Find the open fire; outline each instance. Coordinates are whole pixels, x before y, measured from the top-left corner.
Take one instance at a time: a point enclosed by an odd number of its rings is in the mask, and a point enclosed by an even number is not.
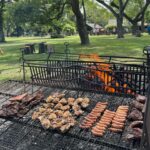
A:
[[[110,69],[112,68],[111,64],[107,63],[103,63],[105,62],[105,60],[101,58],[96,54],[92,54],[90,55],[80,55],[80,59],[88,59],[94,62],[99,62],[97,63],[93,63],[95,64],[90,67],[91,71],[91,74],[88,76],[85,77],[89,80],[96,80],[94,79],[98,78],[100,82],[104,83],[104,86],[102,88],[107,92],[113,93],[117,92],[115,93],[123,92],[120,88],[121,86],[123,90],[126,89],[128,94],[133,94],[134,96],[135,92],[133,91],[132,91],[127,83],[125,83],[118,81],[119,80],[115,78],[115,74],[114,70]],[[100,62],[102,63],[99,63]]]

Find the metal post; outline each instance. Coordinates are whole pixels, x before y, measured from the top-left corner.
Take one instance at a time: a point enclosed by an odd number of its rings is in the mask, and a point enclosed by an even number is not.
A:
[[[66,46],[65,50],[66,60],[68,60],[68,55],[69,51],[68,46],[69,48],[69,44],[70,43],[66,42],[63,44]]]
[[[21,49],[22,55],[22,63],[23,75],[23,81],[24,91],[25,93],[25,82],[26,78],[25,73],[25,64],[24,53],[24,49]]]
[[[144,47],[143,52],[147,57],[147,61],[148,73],[147,71],[148,77],[148,83],[147,98],[146,105],[146,109],[144,113],[144,117],[143,132],[140,146],[140,150],[149,149],[150,147],[150,138],[149,140],[150,136],[148,130],[149,130],[149,126],[150,120],[149,122],[150,113],[150,109],[149,111],[150,107],[150,46],[146,46],[148,47]]]

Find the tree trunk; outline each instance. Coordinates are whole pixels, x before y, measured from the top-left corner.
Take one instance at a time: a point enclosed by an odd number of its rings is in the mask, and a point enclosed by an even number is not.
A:
[[[145,19],[143,14],[141,22],[141,32],[145,32],[145,25],[144,27]]]
[[[1,10],[0,15],[0,42],[5,42],[5,38],[3,28],[3,14]]]
[[[141,31],[139,29],[138,23],[137,22],[133,22],[132,25],[132,35],[138,37],[142,36],[141,35]]]
[[[84,20],[83,14],[81,13],[79,5],[79,0],[71,0],[71,5],[74,15],[75,13],[76,19],[77,27],[79,34],[82,46],[83,45],[88,45],[90,43],[89,39],[88,30],[87,32],[86,22]]]
[[[117,37],[120,38],[124,38],[124,34],[123,21],[123,17],[119,16],[117,18]]]

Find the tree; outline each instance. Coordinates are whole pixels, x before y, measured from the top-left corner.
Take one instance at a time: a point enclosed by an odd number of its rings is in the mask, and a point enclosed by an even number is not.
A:
[[[81,12],[79,2],[79,0],[71,0],[71,4],[72,10],[74,13],[76,17],[77,28],[78,30],[81,42],[82,45],[86,45],[90,43],[89,38],[89,37],[86,25],[86,21],[85,8],[84,11],[84,17],[83,14]],[[82,0],[82,3],[84,7],[84,1]]]
[[[128,10],[127,12],[123,12],[123,16],[132,24],[132,33],[133,35],[138,37],[139,35],[140,37],[141,33],[138,26],[138,22],[143,20],[144,18],[145,12],[147,9],[150,3],[150,0],[143,0],[141,4],[141,0],[136,0],[131,2],[130,0],[131,5],[128,5],[131,7],[132,5],[132,8],[135,14],[136,13],[134,16],[132,11],[132,13],[130,12],[131,17],[130,15],[129,17]],[[118,5],[114,3],[112,3],[112,5],[113,7],[118,9],[119,11],[119,5]],[[133,4],[138,4],[136,3],[140,4],[140,8],[139,6],[136,8],[140,10],[135,11],[135,5]]]
[[[0,3],[0,42],[5,42],[4,28],[3,25],[4,21],[3,23],[3,17],[5,4],[5,0],[1,0]]]
[[[87,20],[88,22],[93,23],[99,24],[104,27],[105,26],[106,26],[110,17],[113,17],[112,13],[108,11],[108,10],[101,6],[97,6],[97,4],[92,1],[86,0],[88,1],[85,1],[86,14]]]
[[[113,12],[111,13],[115,16],[117,23],[117,37],[119,38],[123,38],[124,36],[123,20],[123,17],[124,11],[129,1],[130,0],[116,0],[118,1],[114,0],[110,0],[110,2],[109,4],[107,0],[96,0],[96,1],[104,6],[111,12]],[[112,7],[112,3],[116,4],[117,5],[119,9],[115,9]]]

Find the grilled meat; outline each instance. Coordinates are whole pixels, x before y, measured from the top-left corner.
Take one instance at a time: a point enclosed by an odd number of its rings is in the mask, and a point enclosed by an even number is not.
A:
[[[127,130],[129,131],[128,132],[125,138],[125,139],[129,140],[134,139],[136,140],[141,139],[143,130],[139,128],[131,128]]]
[[[31,108],[35,105],[39,103],[43,97],[43,94],[41,92],[37,92],[34,96],[26,94],[27,93],[14,97],[10,98],[10,100],[6,103],[3,105],[2,104],[2,108],[0,112],[0,116],[11,117],[15,117],[13,116],[19,117],[23,117],[29,110]]]
[[[23,93],[25,94],[20,95],[10,98],[10,101],[23,101],[21,100],[27,96],[27,93]]]
[[[98,123],[97,122],[96,126],[93,127],[92,130],[93,135],[99,136],[103,136],[103,134],[104,134],[106,129],[111,122],[115,114],[115,112],[107,110],[106,109],[102,117]],[[95,134],[96,131],[98,134]]]
[[[136,94],[136,100],[139,102],[144,104],[147,98],[144,96],[138,94],[137,96]]]
[[[112,124],[110,129],[109,127],[110,131],[115,132],[122,132],[122,130],[123,130],[127,115],[129,107],[127,106],[121,105],[123,106],[120,106],[118,107],[114,117],[112,121]]]
[[[55,129],[57,129],[62,132],[66,132],[68,130],[73,126],[77,123],[76,122],[73,116],[74,115],[78,116],[82,114],[83,114],[84,111],[80,108],[84,108],[88,106],[89,104],[89,100],[88,98],[82,99],[84,98],[78,98],[76,101],[74,98],[70,98],[66,99],[62,97],[64,97],[64,94],[59,94],[57,93],[47,98],[45,103],[36,111],[33,113],[32,118],[34,120],[39,120],[42,126],[46,129],[50,128]],[[98,110],[98,107],[97,108]],[[71,111],[72,110],[74,111]]]
[[[142,128],[143,124],[143,121],[134,121],[130,124],[129,128]]]
[[[143,116],[141,112],[135,108],[133,108],[131,112],[128,116],[128,119],[131,120],[135,121],[138,120],[142,120],[143,118]]]
[[[141,103],[135,100],[132,102],[133,107],[137,108],[138,110],[142,111],[144,107],[144,104]]]
[[[88,128],[92,127],[95,122],[97,119],[106,108],[107,107],[107,103],[98,102],[91,112],[86,116],[80,125],[80,128],[84,128],[82,129],[87,128]],[[95,132],[94,128],[93,130],[93,134]]]

